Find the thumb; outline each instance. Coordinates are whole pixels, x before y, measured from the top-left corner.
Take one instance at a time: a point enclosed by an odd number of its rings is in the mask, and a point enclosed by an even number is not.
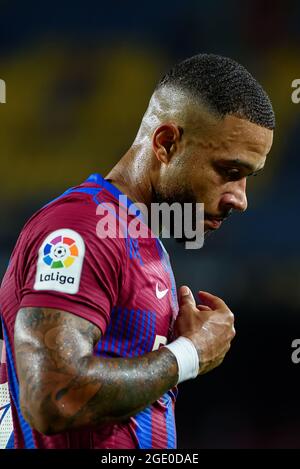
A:
[[[179,301],[180,307],[187,305],[196,307],[196,303],[192,293],[190,289],[186,286],[181,286],[179,292]]]

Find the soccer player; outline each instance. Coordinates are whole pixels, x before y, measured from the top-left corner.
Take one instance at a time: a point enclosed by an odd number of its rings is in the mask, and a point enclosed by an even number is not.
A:
[[[126,229],[126,213],[132,204],[142,202],[151,210],[151,202],[203,202],[205,209],[204,224],[205,232],[215,231],[233,210],[246,211],[246,182],[248,177],[262,170],[272,144],[274,115],[269,98],[258,83],[241,65],[230,59],[214,55],[199,54],[176,65],[157,85],[132,146],[105,178],[96,173],[81,184],[70,189],[38,211],[25,225],[17,242],[1,287],[0,300],[14,428],[14,447],[22,448],[176,448],[174,409],[178,384],[211,370],[222,362],[234,335],[233,314],[221,299],[206,292],[200,292],[201,304],[197,306],[189,287],[182,286],[177,294],[168,254],[157,237],[133,238],[129,236],[101,237],[98,229],[104,210],[121,231]],[[120,194],[128,197],[126,206],[119,202]],[[140,223],[144,223],[143,213],[139,213]]]

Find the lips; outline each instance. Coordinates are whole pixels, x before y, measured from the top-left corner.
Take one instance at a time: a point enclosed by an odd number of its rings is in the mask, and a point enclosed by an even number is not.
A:
[[[215,230],[219,228],[221,226],[223,219],[216,218],[210,217],[206,217],[205,219],[205,223],[210,227],[208,228]]]

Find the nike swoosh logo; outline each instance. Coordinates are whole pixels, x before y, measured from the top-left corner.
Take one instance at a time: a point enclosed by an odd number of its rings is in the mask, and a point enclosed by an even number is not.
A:
[[[167,293],[169,289],[161,290],[159,290],[159,287],[157,282],[156,287],[156,295],[158,299],[162,299]]]

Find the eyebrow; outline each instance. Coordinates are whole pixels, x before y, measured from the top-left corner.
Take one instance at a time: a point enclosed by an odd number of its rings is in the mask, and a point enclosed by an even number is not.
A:
[[[258,173],[264,169],[264,166],[260,167],[262,168],[255,169],[255,168],[252,164],[242,160],[238,158],[235,158],[231,159],[225,159],[221,160],[223,164],[224,163],[230,165],[239,166],[240,168],[244,168],[252,172],[249,175],[249,176],[258,174]]]

